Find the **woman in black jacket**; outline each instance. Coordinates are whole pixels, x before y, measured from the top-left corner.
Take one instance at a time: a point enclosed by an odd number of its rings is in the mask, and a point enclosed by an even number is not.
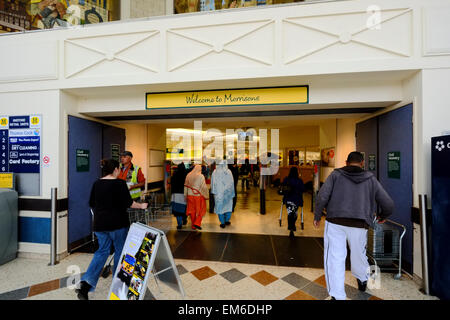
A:
[[[80,288],[76,290],[79,299],[84,300],[88,300],[88,291],[94,291],[104,265],[110,253],[111,244],[113,244],[115,249],[114,258],[114,271],[118,264],[127,235],[130,223],[128,217],[127,208],[146,209],[149,203],[137,203],[132,200],[126,182],[116,178],[119,174],[119,162],[112,159],[101,161],[102,174],[102,178],[96,181],[92,188],[89,203],[94,213],[94,221],[93,228],[98,240],[99,247],[94,256],[86,272],[83,276],[80,283]]]
[[[284,180],[282,184],[285,188],[285,192],[283,192],[283,202],[286,206],[288,214],[288,230],[290,230],[290,236],[293,237],[296,230],[295,222],[296,222],[298,214],[298,208],[303,206],[303,199],[304,185],[302,180],[299,176],[297,167],[291,167],[289,174]]]

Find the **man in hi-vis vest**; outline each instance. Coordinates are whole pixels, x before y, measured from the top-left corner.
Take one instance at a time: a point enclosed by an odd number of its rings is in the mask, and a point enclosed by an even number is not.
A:
[[[140,201],[141,193],[141,188],[145,187],[145,178],[140,167],[135,165],[131,162],[133,156],[130,151],[124,151],[121,155],[120,159],[121,163],[120,172],[118,178],[124,180],[127,184],[130,191],[130,195],[134,201]]]

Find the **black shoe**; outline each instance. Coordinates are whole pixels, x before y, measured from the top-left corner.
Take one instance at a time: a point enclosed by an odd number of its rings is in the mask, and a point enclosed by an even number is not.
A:
[[[226,223],[225,221],[225,225],[231,225],[231,222],[227,221]]]
[[[177,227],[178,230],[182,229],[182,227],[183,226],[179,225]]]
[[[291,230],[289,234],[289,237],[294,238],[295,236],[293,231]]]
[[[79,300],[89,300],[88,297],[88,293],[91,287],[92,286],[87,283],[88,282],[82,281],[80,283],[80,288],[75,290],[76,293]]]
[[[202,228],[200,226],[196,225],[194,225],[194,229],[195,228],[198,230],[202,230]]]
[[[367,287],[367,281],[361,282],[358,278],[357,280],[358,286],[358,290],[363,291],[361,292],[365,292]]]
[[[330,300],[336,300],[332,295]]]
[[[220,224],[221,229],[222,228],[225,228],[226,225],[224,224]]]

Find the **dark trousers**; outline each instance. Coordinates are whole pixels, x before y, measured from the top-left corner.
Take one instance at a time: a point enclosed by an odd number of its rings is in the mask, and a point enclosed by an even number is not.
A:
[[[286,205],[286,207],[288,215],[287,220],[288,218],[288,230],[295,231],[296,231],[296,227],[295,225],[298,215],[298,206],[291,202],[287,202]]]

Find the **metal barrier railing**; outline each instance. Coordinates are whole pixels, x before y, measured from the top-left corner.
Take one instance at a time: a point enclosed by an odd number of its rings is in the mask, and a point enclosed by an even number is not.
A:
[[[422,259],[422,270],[423,290],[426,295],[430,295],[429,284],[428,256],[427,225],[426,213],[427,209],[427,195],[419,195],[420,222],[421,228],[421,237]]]
[[[57,257],[57,202],[57,188],[52,188],[51,191],[51,233],[50,254],[50,261],[49,266],[52,266],[58,264]]]

